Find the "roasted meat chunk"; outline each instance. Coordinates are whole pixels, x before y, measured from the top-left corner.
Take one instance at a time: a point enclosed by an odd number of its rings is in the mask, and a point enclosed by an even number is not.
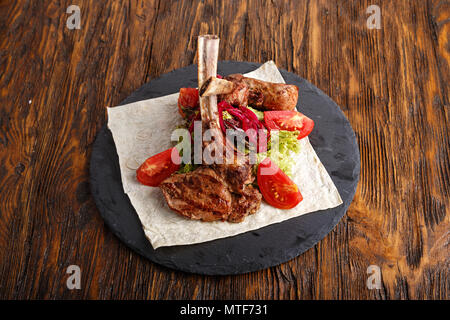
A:
[[[232,105],[239,106],[247,106],[250,93],[249,91],[249,87],[246,82],[243,81],[244,78],[242,74],[234,74],[226,77],[225,79],[233,84],[231,92],[226,94],[219,95],[219,101],[225,101]]]
[[[232,204],[232,196],[222,178],[212,169],[208,167],[202,167],[190,173],[173,175],[162,182],[160,186],[168,205],[171,209],[184,216],[191,219],[207,221],[226,220],[230,212]]]
[[[258,109],[265,110],[295,110],[298,98],[298,86],[280,83],[273,83],[245,77],[241,74],[233,74],[224,78],[224,80],[218,80],[210,83],[216,86],[208,89],[209,93],[214,93],[214,89],[218,92],[226,92],[219,95],[219,100],[225,101],[234,106],[245,106],[249,105]],[[230,81],[234,86],[218,85],[221,81],[223,82]]]
[[[241,193],[243,190],[245,185],[249,184],[253,182],[255,178],[252,173],[252,166],[247,163],[235,163],[233,164],[224,164],[216,165],[212,166],[216,173],[218,173],[222,178],[227,183],[230,190],[236,193]]]
[[[253,214],[259,209],[261,202],[262,196],[260,192],[251,185],[245,185],[241,194],[232,193],[232,208],[227,220],[231,222],[239,222],[243,221],[246,216]]]
[[[227,175],[232,173],[218,167],[219,173],[210,167],[203,166],[190,173],[173,175],[162,182],[160,186],[167,203],[170,208],[181,215],[191,219],[207,221],[214,221],[218,220],[234,222],[241,222],[247,215],[255,213],[259,208],[261,201],[261,194],[250,185],[242,185],[241,190],[236,190],[236,180],[227,181]],[[237,175],[233,178],[242,181],[242,176],[240,179]],[[241,191],[238,193],[233,191]]]
[[[298,98],[298,86],[280,83],[272,83],[250,78],[244,78],[244,82],[248,85],[249,91],[248,104],[256,108],[264,110],[295,110]]]

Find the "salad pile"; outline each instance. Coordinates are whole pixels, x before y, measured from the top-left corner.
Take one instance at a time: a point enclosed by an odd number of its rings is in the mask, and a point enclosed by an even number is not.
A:
[[[218,105],[220,127],[225,135],[230,128],[239,136],[244,147],[243,152],[247,153],[251,150],[256,150],[256,158],[257,162],[254,167],[257,185],[266,202],[277,208],[288,209],[295,207],[303,199],[299,189],[289,176],[295,160],[293,156],[300,151],[299,140],[309,135],[314,127],[314,121],[297,111],[260,111],[247,106],[233,106],[222,100]],[[148,186],[157,186],[164,180],[175,173],[188,173],[195,170],[199,165],[193,164],[193,159],[188,163],[182,163],[179,151],[174,147],[148,158],[138,169],[136,176],[139,182]],[[194,88],[181,88],[178,101],[178,110],[185,121],[183,127],[188,129],[191,134],[191,141],[194,128],[194,121],[201,121],[198,89]],[[263,174],[263,170],[271,170],[270,174]],[[178,159],[180,164],[174,164],[173,159]],[[272,135],[276,135],[277,140],[270,139]],[[277,141],[276,147],[272,145],[272,141]],[[259,136],[264,132],[264,138]]]
[[[234,129],[234,132],[240,132],[245,139],[246,153],[252,148],[257,152],[258,164],[268,157],[285,173],[290,177],[292,165],[294,164],[293,155],[300,151],[300,144],[297,142],[310,134],[314,126],[313,120],[296,111],[260,111],[248,106],[233,106],[222,100],[218,105],[220,126],[225,135],[227,129]],[[191,133],[193,132],[194,121],[200,121],[199,100],[198,89],[194,88],[181,88],[178,101],[178,106],[179,112],[185,120],[184,127],[188,128]],[[195,170],[196,166],[191,163],[182,163],[179,172],[189,172]],[[278,148],[271,148],[271,135],[277,135],[278,141]],[[257,134],[263,130],[267,136],[267,139],[260,139]]]

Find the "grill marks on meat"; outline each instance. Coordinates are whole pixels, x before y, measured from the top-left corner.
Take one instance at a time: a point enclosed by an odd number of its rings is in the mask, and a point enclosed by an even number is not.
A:
[[[258,190],[254,189],[251,185],[246,185],[240,184],[240,188],[236,188],[236,181],[251,181],[251,174],[247,174],[246,170],[241,170],[233,175],[233,170],[229,170],[225,167],[215,167],[216,170],[210,167],[203,166],[192,172],[183,174],[176,174],[166,179],[161,183],[160,187],[169,207],[184,217],[197,220],[210,221],[223,220],[221,221],[240,222],[248,215],[254,213],[259,209],[262,197]]]
[[[218,100],[223,100],[235,106],[245,106],[250,105],[258,109],[265,110],[295,110],[298,98],[298,86],[280,83],[273,83],[245,77],[241,74],[233,74],[226,77],[224,79],[233,83],[233,90],[229,93],[220,95]]]
[[[224,164],[217,164],[212,166],[215,171],[220,175],[223,180],[227,182],[229,189],[233,192],[238,193],[242,193],[244,189],[245,185],[250,184],[254,181],[254,177],[252,173],[252,166],[248,164],[248,159],[246,158],[244,163]]]
[[[228,217],[232,203],[232,196],[222,178],[210,168],[206,167],[202,167],[192,172],[184,174],[176,174],[166,179],[161,183],[160,187],[170,208],[180,214],[188,218],[193,219],[207,221],[224,220]]]
[[[239,222],[243,221],[246,216],[250,214],[254,214],[259,208],[261,203],[262,197],[261,193],[256,189],[250,185],[245,185],[241,194],[232,194],[232,205],[230,214],[227,220],[231,222]]]

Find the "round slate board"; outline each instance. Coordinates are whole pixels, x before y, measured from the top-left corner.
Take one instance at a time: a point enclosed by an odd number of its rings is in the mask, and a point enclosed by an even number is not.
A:
[[[117,237],[135,251],[154,262],[171,268],[193,273],[215,275],[241,274],[274,266],[294,258],[313,246],[330,232],[344,215],[354,196],[360,173],[360,155],[355,135],[347,119],[338,106],[327,95],[310,83],[294,74],[280,69],[286,83],[299,86],[298,110],[315,121],[315,128],[309,137],[312,145],[335,184],[343,200],[343,204],[338,207],[308,214],[276,224],[235,236],[193,245],[164,247],[154,250],[144,234],[140,221],[128,197],[123,190],[117,152],[111,133],[105,125],[98,134],[93,147],[90,165],[91,189],[98,208],[105,222]],[[197,87],[197,69],[195,64],[169,73],[144,85],[126,99],[120,104],[125,104],[175,93],[182,87]],[[218,73],[224,75],[235,73],[246,73],[258,68],[261,64],[244,62],[219,62]]]

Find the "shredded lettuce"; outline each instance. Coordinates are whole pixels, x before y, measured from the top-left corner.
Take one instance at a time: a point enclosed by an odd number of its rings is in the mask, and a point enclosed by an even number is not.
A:
[[[289,176],[293,175],[292,174],[292,167],[294,163],[293,155],[300,152],[300,145],[297,139],[299,133],[296,131],[288,131],[282,130],[278,131],[279,147],[277,151],[271,145],[271,141],[268,142],[268,151],[266,152],[257,154],[257,164],[262,161],[267,157],[270,157],[281,170]],[[276,134],[273,130],[271,134]],[[255,165],[255,170],[257,167]]]

